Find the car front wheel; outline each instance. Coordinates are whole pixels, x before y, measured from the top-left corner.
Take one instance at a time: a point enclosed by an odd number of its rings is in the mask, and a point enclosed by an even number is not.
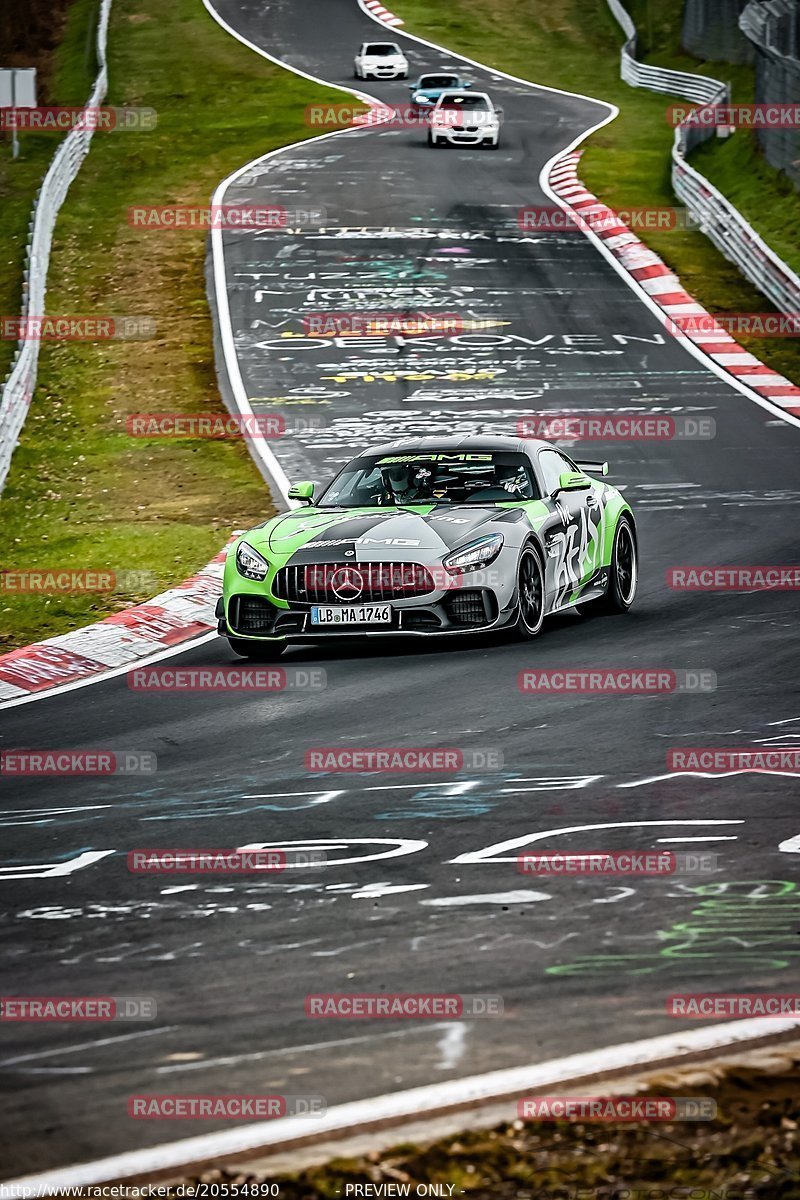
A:
[[[531,640],[537,636],[541,630],[545,611],[545,596],[544,573],[541,559],[532,547],[528,546],[524,549],[520,558],[517,570],[518,616],[514,631],[521,640]]]

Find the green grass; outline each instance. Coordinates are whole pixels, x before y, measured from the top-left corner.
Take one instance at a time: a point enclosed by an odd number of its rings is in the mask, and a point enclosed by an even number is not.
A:
[[[3,215],[0,285],[0,306],[3,314],[17,315],[21,306],[21,292],[28,224],[35,195],[62,136],[54,133],[34,133],[21,131],[19,135],[20,155],[13,161],[10,135],[4,135],[0,147],[0,205]],[[67,13],[62,40],[47,70],[39,72],[37,102],[41,104],[83,105],[90,95],[97,69],[95,57],[95,34],[99,0],[76,0]],[[15,342],[0,341],[0,381],[5,377],[16,348]]]
[[[8,649],[85,624],[183,579],[213,557],[231,529],[269,516],[270,504],[263,483],[242,442],[132,439],[125,432],[125,414],[142,411],[221,412],[213,365],[210,316],[205,296],[203,266],[207,240],[202,232],[139,231],[126,223],[129,205],[207,204],[219,180],[260,153],[310,134],[302,119],[305,104],[342,98],[268,63],[229,36],[195,0],[114,0],[110,38],[110,105],[150,105],[159,112],[155,131],[98,133],[58,218],[48,285],[48,313],[151,316],[157,321],[157,335],[149,341],[66,342],[42,344],[38,387],[0,504],[0,564],[10,571],[50,568],[146,570],[154,575],[153,585],[107,595],[0,596],[0,647]],[[56,77],[78,85],[81,42],[77,0],[73,29]]]
[[[603,0],[462,0],[457,5],[431,5],[428,0],[395,0],[392,10],[405,19],[407,29],[488,64],[544,85],[579,91],[618,105],[620,117],[590,137],[581,161],[580,175],[590,190],[616,209],[676,206],[670,182],[670,153],[673,131],[666,118],[667,107],[679,99],[628,87],[619,79],[619,55],[623,34]],[[796,232],[800,226],[800,199],[754,150],[750,135],[741,131],[726,142],[714,140],[691,160],[738,206],[772,247],[800,270],[800,250]],[[699,231],[663,228],[641,235],[677,274],[691,293],[711,312],[771,312],[769,303]],[[628,7],[636,14],[642,32],[640,57],[656,57],[659,64],[731,80],[735,101],[753,99],[753,73],[750,67],[715,63],[701,64],[678,50],[681,6],[673,0],[649,0],[650,23],[646,20],[647,0],[637,0]],[[743,337],[739,339],[762,360],[793,379],[800,380],[800,343],[795,339],[763,339]]]

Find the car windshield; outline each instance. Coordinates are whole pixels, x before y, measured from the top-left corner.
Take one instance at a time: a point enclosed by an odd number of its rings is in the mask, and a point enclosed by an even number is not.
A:
[[[524,454],[504,451],[459,451],[414,450],[403,453],[354,459],[344,468],[317,502],[320,507],[393,507],[412,504],[486,504],[535,499],[538,494],[528,459]]]
[[[399,47],[392,44],[372,44],[366,46],[364,54],[374,56],[388,56],[400,53]]]
[[[417,86],[421,89],[432,89],[452,87],[459,87],[459,81],[457,77],[449,75],[426,75],[421,77]]]
[[[442,100],[442,107],[462,110],[477,111],[489,111],[490,107],[488,100],[484,97],[471,95],[445,96]]]

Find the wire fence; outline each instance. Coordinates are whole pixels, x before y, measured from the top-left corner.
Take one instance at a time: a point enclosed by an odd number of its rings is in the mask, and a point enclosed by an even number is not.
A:
[[[701,60],[710,61],[719,61],[736,64],[753,62],[754,49],[739,26],[739,18],[750,0],[684,0],[681,43],[684,49]]]
[[[745,7],[740,20],[741,29],[754,49],[756,72],[756,103],[793,105],[800,109],[800,2],[796,0],[768,0],[764,4],[750,1]],[[800,189],[800,129],[795,119],[793,126],[780,124],[776,129],[757,128],[756,135],[767,161],[774,167],[786,173],[796,188]]]
[[[702,175],[689,164],[686,157],[696,145],[719,133],[713,121],[707,125],[684,122],[676,127],[672,150],[672,183],[674,191],[701,229],[718,248],[780,311],[794,313],[800,311],[800,278],[771,250],[734,206]],[[608,0],[609,7],[627,37],[621,55],[621,76],[629,85],[659,92],[667,92],[702,104],[729,104],[730,88],[720,81],[639,63],[636,59],[636,27],[620,0]],[[790,3],[794,0],[766,0],[767,4]]]
[[[53,232],[60,207],[89,150],[93,134],[92,121],[87,119],[85,127],[74,127],[60,143],[35,198],[29,227],[23,282],[21,311],[23,319],[44,315],[47,276]],[[0,394],[0,492],[4,485],[18,437],[26,418],[36,384],[40,342],[37,337],[24,336],[20,341]],[[107,33],[112,0],[102,0],[98,21],[96,47],[98,70],[93,89],[85,108],[96,108],[106,96],[108,80],[106,58]]]

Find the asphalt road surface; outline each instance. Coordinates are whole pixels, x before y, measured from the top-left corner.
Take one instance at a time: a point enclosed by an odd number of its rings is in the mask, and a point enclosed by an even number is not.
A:
[[[576,445],[574,453],[608,458],[638,517],[641,551],[641,592],[629,616],[582,621],[571,615],[550,621],[537,642],[466,641],[292,650],[286,664],[326,672],[325,690],[188,694],[135,692],[122,677],[3,713],[2,747],[107,748],[155,752],[159,770],[150,776],[4,781],[2,788],[3,993],[155,997],[157,1019],[107,1025],[0,1025],[2,1173],[8,1176],[177,1139],[218,1125],[128,1119],[127,1098],[139,1093],[278,1093],[323,1095],[329,1104],[682,1029],[665,1011],[669,993],[796,988],[800,909],[796,855],[778,848],[800,834],[795,781],[789,775],[670,776],[665,765],[669,747],[795,746],[800,735],[794,592],[707,594],[669,590],[665,571],[680,563],[790,563],[797,557],[798,432],[740,395],[662,333],[655,319],[581,233],[523,234],[516,221],[520,206],[551,204],[537,186],[542,165],[606,113],[594,102],[524,86],[468,67],[506,110],[500,151],[428,149],[423,129],[364,130],[290,149],[245,173],[225,201],[326,209],[326,224],[296,232],[226,233],[225,257],[236,344],[246,388],[256,411],[282,411],[296,433],[274,444],[289,477],[325,479],[360,446],[405,432],[512,430],[531,411],[636,411],[715,420],[714,439]],[[231,26],[290,66],[397,103],[408,96],[403,83],[353,84],[352,54],[363,39],[404,41],[413,73],[458,61],[378,28],[349,0],[224,1],[218,11]],[[515,856],[526,849],[667,849],[715,852],[718,871],[699,877],[544,879],[518,873]],[[135,847],[230,847],[263,843],[325,848],[327,864],[264,877],[132,875],[125,857]],[[502,996],[503,1017],[421,1021],[309,1020],[303,998],[310,992],[461,993]],[[667,667],[715,672],[715,691],[638,696],[522,694],[517,673],[525,667]],[[304,759],[310,747],[455,747],[503,757],[453,774],[309,774]],[[446,339],[307,338],[303,319],[323,311],[420,311],[498,322]],[[230,664],[227,643],[216,640],[172,659],[175,665]],[[97,851],[65,875],[42,870]],[[303,432],[293,414],[325,423]]]

